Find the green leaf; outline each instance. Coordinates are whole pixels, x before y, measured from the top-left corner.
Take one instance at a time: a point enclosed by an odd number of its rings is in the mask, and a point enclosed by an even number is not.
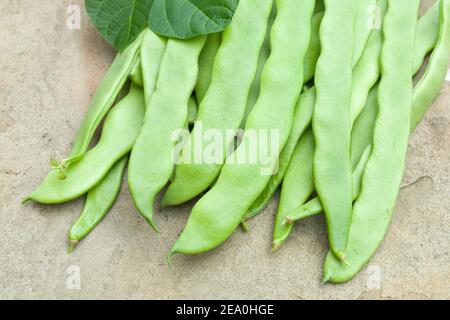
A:
[[[201,35],[219,32],[225,29],[231,21],[238,4],[240,0],[153,0],[153,4],[150,12],[149,21],[149,26],[152,31],[160,35],[182,39],[189,39]]]
[[[87,13],[98,30],[109,43],[117,49],[121,51],[137,38],[137,36],[148,26],[148,19],[153,0],[86,0],[85,3]]]

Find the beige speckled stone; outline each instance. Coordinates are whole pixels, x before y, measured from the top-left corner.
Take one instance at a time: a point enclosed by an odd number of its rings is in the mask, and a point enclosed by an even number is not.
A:
[[[101,38],[83,14],[80,31],[66,28],[67,8],[70,4],[84,5],[82,0],[46,1],[18,0],[4,0],[0,2],[2,38],[0,42],[0,142],[1,149],[0,178],[0,298],[116,298],[123,299],[146,298],[151,299],[252,298],[301,299],[353,298],[357,299],[450,298],[450,86],[448,82],[424,121],[413,135],[410,144],[407,169],[394,220],[384,243],[367,268],[351,282],[337,286],[320,284],[323,259],[327,249],[326,233],[323,218],[315,217],[299,223],[291,238],[279,252],[271,255],[270,248],[273,216],[277,210],[275,202],[261,215],[250,222],[251,231],[246,234],[239,231],[225,244],[213,252],[195,257],[175,257],[175,271],[170,271],[165,262],[166,254],[186,221],[192,204],[157,212],[157,220],[161,228],[160,236],[154,233],[135,210],[126,186],[114,208],[98,228],[69,256],[66,252],[67,229],[82,209],[82,200],[59,206],[20,205],[20,200],[36,186],[48,171],[50,156],[62,157],[67,154],[93,93],[115,54]],[[71,265],[80,268],[81,289],[68,289],[67,282]],[[434,1],[424,1],[424,7]]]

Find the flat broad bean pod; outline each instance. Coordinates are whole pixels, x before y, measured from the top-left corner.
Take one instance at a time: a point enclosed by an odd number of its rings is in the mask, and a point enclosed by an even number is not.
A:
[[[370,92],[366,106],[353,127],[351,151],[352,163],[353,169],[358,164],[361,156],[368,145],[372,143],[373,124],[375,120],[377,103],[376,99],[377,89]],[[439,7],[439,3],[435,3],[419,20],[416,36],[414,74],[418,72],[428,52],[433,49],[437,41],[439,25],[436,21],[439,21]],[[298,202],[297,206],[290,207],[284,206],[287,211],[282,211],[278,210],[274,231],[274,248],[278,248],[288,237],[291,231],[291,226],[284,226],[284,221],[296,221],[310,216],[315,213],[321,213],[323,210],[319,200],[314,198],[310,203],[305,204]],[[301,186],[310,184],[308,180],[297,181],[297,187],[285,188],[286,196],[282,193],[280,197],[280,205],[286,197],[286,199],[298,197],[294,193],[296,188],[303,189]],[[355,98],[362,102],[365,95],[362,92],[358,94],[352,94],[351,110],[353,115],[359,114],[357,110],[360,104],[356,102]],[[355,80],[363,78],[361,73],[366,69],[370,77],[372,72],[378,70],[379,77],[379,68],[372,68],[364,69],[360,63],[358,63],[361,72],[359,76],[354,77],[353,82],[355,86]],[[374,55],[374,49],[376,45],[372,36],[367,45],[371,53],[368,55]],[[383,2],[380,3],[382,11],[385,11]],[[300,162],[297,166],[303,166]],[[375,29],[374,33],[379,33]],[[315,211],[310,208],[315,207]],[[290,164],[294,166],[295,162]],[[301,194],[298,198],[302,198]]]
[[[419,20],[417,27],[416,34],[416,39],[415,56],[414,60],[413,69],[416,73],[422,66],[426,56],[436,45],[439,35],[440,23],[440,1],[442,0],[437,0],[425,13]]]
[[[304,77],[304,81],[305,83],[313,79],[315,72],[317,61],[319,57],[321,49],[320,42],[319,32],[324,13],[320,12],[314,15],[312,19],[312,28],[310,46],[307,53],[305,58]]]
[[[378,81],[380,74],[380,69],[379,62],[383,40],[382,37],[382,31],[374,26],[364,51],[361,57],[353,71],[352,88],[352,92],[350,108],[350,121],[352,127],[362,110],[366,104],[368,95],[370,90]],[[386,0],[381,0],[379,3],[379,12],[381,23],[386,11]]]
[[[428,107],[439,93],[442,88],[448,69],[450,53],[450,0],[441,0],[440,9],[440,28],[438,42],[430,58],[429,64],[425,73],[417,85],[415,89],[413,98],[414,102],[412,107],[413,111],[411,122],[411,126],[415,128],[424,116]]]
[[[143,86],[146,106],[148,106],[150,102],[151,97],[155,90],[158,74],[161,63],[162,58],[166,47],[167,41],[166,39],[157,35],[147,28],[144,34],[141,45],[140,50],[141,70],[142,78],[142,82]]]
[[[259,54],[258,63],[256,74],[251,88],[249,93],[245,115],[241,124],[241,129],[243,129],[247,120],[249,114],[252,110],[256,103],[260,93],[261,82],[261,78],[264,67],[270,55],[270,31],[273,25],[277,10],[274,1],[272,10],[268,21],[266,34],[264,42]],[[238,143],[240,141],[236,141],[236,148]]]
[[[273,236],[273,250],[277,250],[287,239],[291,232],[293,223],[304,216],[305,218],[314,214],[313,209],[318,209],[316,205],[320,205],[321,211],[323,211],[319,198],[316,198],[306,204],[297,200],[305,197],[303,190],[307,190],[313,182],[312,171],[309,175],[303,174],[303,179],[299,180],[291,177],[295,177],[297,173],[305,170],[313,160],[315,150],[308,150],[297,145],[296,153],[302,154],[302,162],[292,162],[285,177],[280,198],[279,208],[275,220]],[[372,90],[368,99],[367,105],[355,123],[352,133],[352,168],[356,167],[365,148],[371,144],[373,135],[373,128],[376,116],[377,109],[376,90]],[[358,146],[363,144],[364,148]],[[311,196],[312,191],[307,195]],[[285,186],[286,180],[288,182]]]
[[[263,174],[265,169],[272,171],[276,165],[280,150],[268,150],[266,165],[259,159],[254,163],[247,161],[249,152],[246,143],[251,142],[252,133],[275,130],[279,133],[279,142],[281,149],[289,137],[294,115],[294,111],[302,86],[304,59],[308,47],[311,30],[311,22],[315,1],[277,0],[277,15],[271,31],[271,54],[264,68],[261,81],[261,92],[257,102],[249,116],[246,124],[243,142],[229,158],[224,166],[216,184],[194,207],[186,227],[174,245],[169,255],[169,260],[174,253],[197,254],[210,250],[224,242],[234,231],[239,225],[252,203],[258,196],[269,180],[271,176]],[[291,35],[297,35],[297,41],[292,41]],[[273,109],[274,104],[279,107]]]
[[[298,203],[304,203],[309,197],[314,190],[313,163],[315,144],[314,137],[311,129],[308,129],[302,136],[293,153],[291,161],[294,163],[300,163],[300,166],[289,166],[283,181],[281,193],[283,196],[283,201],[279,202],[278,212],[289,212],[294,207],[298,206]],[[272,250],[275,251],[284,242],[291,232],[292,224],[288,224],[284,223],[285,215],[281,214],[277,214],[275,219],[274,230],[273,232],[275,241],[273,243]],[[287,193],[291,194],[291,190],[295,190],[295,197],[286,197]],[[304,182],[299,185],[298,181]]]
[[[97,186],[88,192],[83,210],[80,216],[72,226],[69,231],[69,252],[73,251],[80,241],[84,238],[101,222],[113,205],[119,193],[128,158],[128,154],[116,163],[109,172]]]
[[[414,60],[414,43],[420,0],[388,0],[388,8],[383,27],[384,40],[381,58],[382,75],[378,91],[379,109],[374,132],[373,149],[365,170],[362,182],[361,193],[354,205],[353,215],[350,230],[345,264],[337,260],[331,252],[327,256],[324,268],[324,281],[337,283],[344,282],[350,279],[363,267],[373,254],[383,239],[392,216],[403,175],[410,130],[411,110],[413,92],[412,71]]]
[[[67,170],[69,166],[78,161],[83,157],[88,149],[96,130],[116,100],[119,94],[133,69],[139,60],[139,50],[144,35],[142,34],[122,52],[118,54],[109,70],[100,84],[79,130],[77,134],[75,142],[69,157],[61,162],[57,167],[61,172],[61,177],[64,178],[67,174]]]
[[[197,122],[190,137],[186,142],[181,157],[180,162],[176,167],[174,181],[168,188],[162,200],[162,206],[178,205],[190,200],[208,188],[216,179],[220,172],[228,152],[233,147],[234,135],[225,134],[227,130],[238,130],[242,123],[246,111],[249,93],[256,74],[259,54],[265,38],[269,18],[273,4],[273,0],[241,0],[231,23],[223,33],[222,42],[216,57],[213,69],[211,83],[207,92],[199,107]],[[210,130],[220,133],[223,138],[223,146],[224,152],[212,161],[203,158],[207,144],[202,141],[197,141],[196,136],[203,137],[203,133]],[[194,161],[198,152],[199,148],[201,157],[200,161]]]
[[[369,38],[376,25],[371,25],[371,20],[380,14],[380,3],[385,0],[359,0],[354,2],[356,3],[356,14],[354,22],[354,30],[353,37],[354,35],[353,54],[352,65],[355,66],[360,60],[363,53],[366,49],[366,45]]]
[[[352,143],[351,152],[353,169],[357,166],[360,168],[363,163],[368,163],[360,156],[371,146],[373,139],[373,129],[375,122],[378,105],[377,96],[378,92],[375,87],[371,91],[365,108],[356,121],[352,133]],[[425,57],[436,45],[439,35],[439,19],[439,12],[440,2],[438,1],[420,18],[418,23],[415,42],[415,55],[413,73],[416,74],[423,64]],[[280,231],[275,235],[273,245],[276,250],[287,238],[292,228],[290,225],[295,222],[314,215],[322,213],[323,209],[319,199],[316,197],[305,204],[300,206],[285,214],[284,220],[280,221],[276,224]],[[421,120],[424,114],[421,110],[426,110],[430,105],[429,101],[433,99],[437,96],[439,90],[432,91],[434,95],[425,100],[419,100],[417,93],[420,86],[418,85],[414,90],[412,114],[412,130],[417,126],[417,119]],[[359,195],[362,177],[362,173],[354,169],[353,174],[353,199],[356,200]],[[446,68],[445,63],[441,67],[441,74]],[[420,83],[428,83],[425,76]],[[443,79],[441,75],[439,85],[436,86],[442,86]],[[302,183],[308,185],[308,179]],[[279,226],[283,221],[286,226]],[[436,84],[433,78],[430,83]],[[428,69],[432,66],[430,62]]]
[[[284,223],[286,225],[291,225],[295,222],[306,218],[315,215],[320,214],[323,210],[322,206],[318,197],[316,197],[309,201],[304,205],[299,208],[286,216]],[[353,188],[353,199],[356,200],[359,195],[361,189],[361,185],[362,179],[371,151],[371,145],[369,145],[363,153],[359,161],[354,169],[352,174]],[[276,249],[283,243],[285,239],[278,239],[278,241],[273,243],[274,250]]]
[[[156,85],[156,89],[151,97],[149,106],[145,116],[144,124],[135,143],[130,156],[128,175],[129,188],[135,204],[140,213],[152,227],[156,231],[158,230],[154,221],[153,211],[154,201],[156,196],[171,178],[175,161],[174,156],[174,151],[176,143],[188,121],[188,104],[196,83],[198,74],[198,59],[206,40],[205,35],[189,40],[169,39],[162,60]]]
[[[354,57],[353,53],[355,46],[354,31],[358,10],[358,3],[352,0],[342,0],[338,2],[333,0],[324,0],[326,10],[321,24],[320,35],[322,51],[317,63],[315,79],[316,89],[316,102],[312,124],[316,143],[316,150],[314,158],[314,174],[316,190],[321,200],[326,216],[329,241],[332,252],[340,259],[344,259],[352,213],[352,187],[350,158],[351,126],[349,116],[349,107],[351,102],[352,82],[352,64]]]
[[[293,126],[289,139],[280,156],[278,172],[272,176],[265,189],[257,198],[249,209],[245,217],[246,220],[253,218],[265,209],[275,193],[284,178],[295,149],[301,136],[310,125],[314,110],[315,96],[315,88],[313,87],[301,95],[295,111]],[[302,195],[297,193],[296,196],[290,199],[299,199],[301,202]],[[307,188],[308,184],[303,188]]]
[[[67,169],[67,178],[63,180],[59,178],[59,171],[56,169],[51,171],[38,188],[23,201],[32,200],[44,204],[55,204],[67,202],[77,198],[85,194],[100,183],[117,161],[130,152],[139,133],[145,113],[145,103],[142,89],[136,86],[132,85],[129,94],[115,105],[108,115],[105,121],[101,137],[97,145],[86,153],[83,158],[75,163]]]
[[[143,81],[142,74],[141,63],[140,58],[134,66],[130,73],[129,78],[134,84],[140,87],[143,87]]]
[[[198,103],[201,102],[206,94],[211,82],[212,72],[214,64],[215,59],[218,51],[221,44],[222,37],[222,33],[215,33],[207,36],[207,40],[199,59],[199,73],[195,91]]]
[[[197,101],[195,97],[191,96],[188,103],[188,125],[194,125],[195,122],[197,118],[198,109],[198,105]]]
[[[314,111],[314,107],[316,100],[316,92],[314,87],[305,91],[301,96],[296,107],[293,127],[288,141],[280,156],[278,172],[273,176],[263,192],[259,196],[250,208],[244,220],[247,220],[254,217],[263,211],[272,199],[274,195],[284,178],[289,165],[292,163],[291,158],[300,138],[311,123]],[[312,32],[310,45],[305,60],[305,82],[310,80],[314,75],[316,64],[320,51],[319,27],[323,17],[323,13],[314,14],[312,21]],[[364,31],[361,35],[357,37],[358,47],[367,43],[370,34]],[[366,5],[360,7],[360,15],[367,16],[361,10],[369,5],[373,1],[364,1]],[[300,200],[303,196],[295,196],[287,198]],[[354,57],[363,54],[355,51]],[[357,59],[354,59],[353,66],[357,64]],[[311,184],[305,182],[306,186]],[[296,206],[293,206],[290,210],[294,209]],[[297,202],[297,206],[301,203],[302,202]],[[305,190],[305,188],[300,189]]]

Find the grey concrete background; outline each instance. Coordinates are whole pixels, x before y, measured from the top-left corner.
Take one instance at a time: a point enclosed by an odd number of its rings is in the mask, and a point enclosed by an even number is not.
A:
[[[95,89],[114,56],[114,52],[101,38],[82,13],[81,30],[69,30],[66,25],[68,5],[84,5],[80,0],[62,1],[2,0],[0,4],[2,38],[0,42],[0,267],[0,298],[65,299],[97,298],[144,299],[239,299],[243,298],[282,299],[357,299],[450,298],[450,111],[450,86],[448,82],[424,121],[413,135],[410,144],[406,174],[394,219],[385,241],[367,269],[363,270],[353,281],[343,285],[320,285],[323,259],[327,249],[326,233],[323,218],[317,217],[301,222],[295,229],[291,238],[279,252],[271,255],[270,248],[273,216],[277,210],[275,202],[261,215],[250,222],[251,232],[245,234],[239,231],[224,245],[210,253],[194,257],[175,256],[175,271],[171,271],[164,261],[167,252],[186,222],[192,204],[157,212],[157,220],[161,229],[161,235],[154,234],[135,210],[125,185],[116,205],[99,227],[69,256],[66,251],[67,230],[82,209],[83,199],[57,206],[20,205],[20,200],[35,187],[48,172],[50,156],[62,158],[69,153],[71,144]],[[80,269],[81,289],[70,289],[71,265]],[[423,8],[431,4],[431,0],[423,2]]]

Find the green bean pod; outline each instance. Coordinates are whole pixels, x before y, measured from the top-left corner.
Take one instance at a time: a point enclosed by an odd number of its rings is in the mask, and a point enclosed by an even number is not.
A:
[[[134,84],[140,87],[143,87],[143,81],[141,65],[141,61],[139,58],[138,60],[135,64],[130,73],[129,78]]]
[[[292,165],[288,167],[282,186],[281,194],[283,195],[282,202],[280,199],[278,210],[279,214],[276,215],[273,233],[273,237],[277,240],[273,242],[273,252],[284,242],[291,232],[292,224],[285,224],[286,215],[280,213],[289,212],[300,203],[305,203],[305,202],[314,190],[313,163],[315,144],[314,137],[311,129],[308,129],[302,136],[294,151],[291,161],[293,163],[302,164],[298,166]],[[291,194],[290,190],[295,190],[295,197],[286,197],[286,194],[292,195]],[[304,182],[299,185],[298,181]]]
[[[113,205],[119,193],[128,158],[128,156],[125,156],[114,165],[110,171],[97,186],[88,192],[84,208],[80,216],[72,226],[69,231],[69,252],[73,251],[80,241],[84,238],[101,222]]]
[[[361,57],[353,71],[352,88],[350,108],[350,122],[352,127],[361,112],[365,106],[370,89],[377,83],[380,73],[379,61],[383,42],[381,29],[374,28],[371,33],[364,51]],[[380,10],[379,12],[381,20],[384,17],[386,9],[386,0],[380,0],[379,5]]]
[[[426,56],[436,45],[438,41],[439,35],[440,26],[439,22],[440,20],[440,1],[442,0],[437,0],[432,7],[428,9],[426,13],[420,18],[417,26],[416,37],[416,42],[414,64],[413,70],[417,73],[420,69],[424,61]]]
[[[207,40],[199,59],[199,73],[196,88],[195,86],[195,91],[198,102],[201,102],[206,94],[211,82],[212,73],[215,59],[218,51],[221,44],[222,37],[222,33],[215,33],[207,36]]]
[[[317,61],[319,57],[321,49],[319,33],[321,24],[323,17],[324,13],[321,12],[314,15],[312,21],[312,28],[310,45],[307,53],[305,58],[304,77],[304,81],[305,83],[313,79],[315,72]]]
[[[369,159],[362,181],[361,193],[354,206],[353,217],[350,230],[345,264],[337,260],[331,252],[327,256],[324,269],[324,280],[338,283],[346,281],[353,277],[367,262],[374,253],[384,237],[392,216],[403,176],[410,129],[412,98],[413,94],[412,71],[414,60],[414,36],[416,31],[418,10],[419,10],[420,0],[388,0],[388,8],[383,27],[384,40],[381,58],[382,74],[378,92],[379,107],[374,134],[373,151]]]
[[[291,225],[295,222],[306,218],[315,215],[320,214],[323,210],[318,196],[309,201],[304,205],[298,208],[287,215],[284,221],[284,225]],[[371,152],[371,145],[369,145],[363,153],[352,173],[353,189],[353,198],[355,201],[358,197],[361,189],[362,178]],[[275,249],[279,247],[285,239],[281,239],[276,242],[272,243]]]
[[[289,139],[280,156],[279,163],[279,168],[276,174],[272,176],[264,191],[260,194],[249,209],[245,217],[245,221],[254,217],[266,208],[285,176],[289,165],[294,160],[291,160],[295,149],[301,136],[310,125],[314,110],[315,98],[315,88],[313,87],[301,95],[294,115],[294,124]],[[300,202],[302,197],[296,193],[296,197],[288,197],[291,199],[299,199]],[[309,184],[308,183],[301,189],[308,188]]]
[[[271,43],[272,51],[263,71],[261,82],[261,92],[257,102],[248,118],[242,143],[228,159],[215,185],[194,207],[186,227],[174,245],[169,255],[169,260],[174,253],[197,254],[210,250],[224,242],[236,229],[245,215],[248,209],[269,181],[270,176],[264,174],[264,169],[273,170],[279,157],[279,149],[268,150],[266,165],[259,157],[255,163],[248,161],[239,161],[239,159],[249,160],[248,156],[253,150],[248,150],[247,143],[251,143],[253,134],[265,131],[275,131],[279,133],[279,146],[283,147],[289,136],[294,115],[294,111],[302,86],[304,59],[308,47],[311,30],[311,22],[315,1],[311,0],[300,1],[294,0],[277,0],[277,16],[271,31]],[[292,35],[297,35],[297,41],[292,41]],[[277,104],[277,108],[272,107]]]
[[[147,107],[150,102],[151,97],[155,90],[158,74],[161,63],[162,58],[166,47],[167,41],[166,39],[157,35],[147,28],[144,33],[140,50],[142,81],[144,90],[145,102]]]
[[[256,74],[259,54],[265,38],[269,18],[272,8],[273,0],[241,0],[231,23],[223,33],[222,42],[216,57],[210,86],[206,95],[200,104],[197,122],[190,137],[184,147],[180,161],[176,168],[174,181],[167,190],[162,200],[162,206],[178,205],[190,200],[208,188],[216,179],[220,172],[227,154],[233,146],[234,134],[226,134],[227,131],[237,131],[241,125],[245,114],[250,90]],[[202,159],[208,144],[198,140],[203,138],[203,133],[211,130],[219,132],[224,141],[222,154],[217,155],[217,159]],[[197,161],[195,156],[200,152],[196,149],[200,150],[201,159]]]
[[[101,138],[97,145],[86,153],[84,157],[79,161],[75,163],[67,169],[67,178],[63,180],[59,178],[59,170],[55,169],[51,171],[38,188],[29,196],[24,201],[32,200],[44,204],[54,204],[63,203],[77,198],[85,194],[100,183],[117,161],[130,152],[142,125],[145,109],[145,103],[142,89],[133,85],[129,94],[118,103],[110,112],[105,121]]]
[[[366,148],[372,143],[373,130],[377,109],[377,89],[372,89],[369,94],[366,106],[363,110],[361,114],[355,122],[352,133],[351,157],[353,169],[359,163],[361,156]],[[439,19],[439,3],[435,3],[419,21],[416,36],[414,75],[418,72],[427,54],[436,44],[439,31],[439,24],[435,22],[440,20]],[[284,226],[283,222],[287,220],[292,220],[290,216],[298,217],[295,220],[308,217],[315,214],[323,211],[320,201],[316,198],[306,204],[300,202],[293,206],[283,205],[284,211],[278,210],[277,217],[274,229],[274,240],[273,245],[276,250],[288,237],[292,228]],[[304,179],[302,180],[297,180],[297,185],[293,182],[291,188],[285,188],[280,196],[280,207],[285,199],[302,199],[301,195],[297,196],[297,189],[302,190],[310,184],[309,180]],[[291,162],[289,166],[299,166],[301,171],[302,163]],[[369,49],[373,51],[373,39],[368,44]],[[383,2],[380,1],[382,12],[385,11]],[[366,69],[360,68],[368,71],[369,77],[373,68]],[[356,97],[363,97],[362,92],[361,95],[352,95],[353,99]],[[359,105],[352,101],[352,107]],[[353,79],[353,85],[355,85],[355,79],[360,78],[360,76]],[[311,108],[314,107],[314,99]],[[292,168],[290,172],[296,172]],[[271,194],[267,201],[271,200]]]
[[[119,53],[99,86],[81,126],[77,134],[75,142],[69,157],[61,162],[58,169],[62,171],[67,177],[67,168],[74,163],[80,160],[84,156],[99,125],[113,105],[129,76],[139,59],[139,49],[141,45],[143,34],[141,34],[135,41],[126,48],[123,52]]]
[[[370,90],[366,106],[355,122],[352,133],[351,158],[353,171],[353,187],[353,197],[355,201],[359,195],[362,176],[362,172],[354,172],[357,166],[361,168],[362,163],[366,163],[366,161],[361,162],[361,157],[372,143],[373,139],[373,132],[378,106],[377,96],[378,92],[376,88]],[[415,46],[415,59],[413,73],[416,74],[419,70],[427,54],[436,44],[439,32],[439,23],[435,23],[439,20],[439,4],[439,1],[429,9],[424,16],[419,19],[416,35]],[[275,226],[273,247],[276,249],[286,240],[291,231],[292,227],[288,225],[286,226],[279,224],[285,221],[292,223],[314,215],[322,213],[323,210],[319,198],[316,197],[305,204],[297,207],[290,212],[279,210]],[[413,108],[412,115],[413,120],[417,115],[416,110],[429,107],[429,104],[425,106],[418,101],[414,94],[413,105],[421,106],[417,108]],[[303,179],[298,181],[297,185],[294,189],[309,185],[309,179]],[[280,205],[284,198],[282,193],[280,200]],[[290,194],[285,198],[293,198]],[[304,163],[309,163],[307,158]],[[418,88],[417,86],[414,91],[416,92]],[[429,40],[434,38],[434,42]]]
[[[411,121],[411,125],[414,129],[424,116],[428,107],[439,93],[444,83],[446,75],[448,71],[450,52],[450,0],[441,0],[440,17],[440,28],[438,42],[430,58],[429,64],[425,73],[417,85],[414,94],[413,112]]]
[[[243,129],[247,120],[249,114],[252,110],[256,103],[260,93],[261,82],[261,78],[263,70],[268,59],[270,55],[270,31],[273,25],[274,20],[276,16],[276,6],[274,1],[272,12],[269,17],[265,39],[262,47],[259,54],[257,69],[255,77],[249,93],[246,109],[245,115],[242,121],[240,129]]]
[[[198,109],[198,105],[197,101],[195,97],[191,96],[188,103],[188,125],[194,125],[195,122],[197,118]]]
[[[249,219],[257,215],[265,209],[283,180],[289,165],[295,166],[297,164],[291,160],[294,151],[300,138],[310,124],[313,115],[316,96],[315,88],[314,87],[304,92],[299,100],[294,117],[294,124],[288,141],[280,157],[279,164],[279,170],[271,179],[265,189],[251,207],[246,215],[245,219]],[[309,80],[307,73],[308,69],[314,74],[317,59],[320,52],[320,43],[318,35],[314,36],[318,32],[320,23],[323,17],[323,12],[313,16],[312,31],[310,46],[305,61],[305,81]],[[357,38],[358,44],[358,48],[368,42],[369,34],[365,30]],[[295,199],[300,200],[303,196],[297,196],[295,188],[285,188],[285,190],[292,190],[288,192],[296,195],[289,194],[284,198],[288,199]],[[361,15],[366,16],[365,11],[361,8],[367,8],[369,4],[373,2],[369,0],[360,3],[359,11]],[[301,190],[310,185],[309,181],[296,181]],[[354,51],[354,57],[360,56],[363,53]],[[291,207],[288,211],[292,210],[302,203],[298,201],[296,206]],[[358,60],[354,58],[353,68],[357,65]],[[279,221],[283,221],[284,217],[280,217]],[[293,179],[292,187],[296,184]],[[284,197],[279,201],[282,202]],[[294,168],[291,172],[295,172]]]
[[[316,102],[313,120],[313,130],[316,142],[316,152],[314,158],[314,173],[316,189],[324,208],[327,224],[330,247],[334,254],[340,259],[344,259],[352,213],[352,187],[350,157],[351,127],[349,113],[349,107],[351,102],[352,82],[352,62],[354,58],[353,51],[355,47],[354,30],[358,5],[352,0],[324,0],[326,10],[321,26],[320,34],[322,51],[317,64],[315,80],[316,86]]]
[[[372,9],[377,7],[379,8],[380,3],[385,0],[359,0],[355,2],[355,8],[356,12],[354,18],[354,30],[353,37],[354,35],[353,52],[352,65],[354,66],[358,63],[367,47],[367,43],[371,34],[372,34],[375,26],[370,24],[371,20]]]
[[[195,86],[198,74],[198,59],[206,40],[205,35],[189,40],[169,39],[162,59],[155,91],[152,96],[145,117],[144,124],[131,153],[129,164],[128,177],[129,186],[135,205],[141,214],[153,228],[157,231],[153,215],[154,200],[156,196],[171,178],[175,161],[173,152],[178,139],[181,135],[188,121],[188,103]]]
[[[280,197],[279,206],[275,221],[273,237],[273,250],[278,249],[287,239],[292,229],[292,224],[304,216],[305,218],[314,214],[319,210],[318,204],[322,210],[321,204],[318,198],[310,203],[304,204],[303,197],[304,199],[303,190],[313,184],[312,170],[310,175],[303,174],[303,179],[295,179],[296,173],[304,171],[305,167],[309,169],[309,163],[313,161],[315,150],[309,150],[297,148],[297,152],[302,154],[302,161],[292,161],[284,180],[292,182],[286,185],[284,181]],[[371,90],[367,104],[360,116],[355,123],[352,135],[352,168],[356,167],[365,148],[372,142],[373,130],[377,109],[376,90]],[[286,225],[285,221],[293,222]],[[359,146],[365,146],[361,149]]]

